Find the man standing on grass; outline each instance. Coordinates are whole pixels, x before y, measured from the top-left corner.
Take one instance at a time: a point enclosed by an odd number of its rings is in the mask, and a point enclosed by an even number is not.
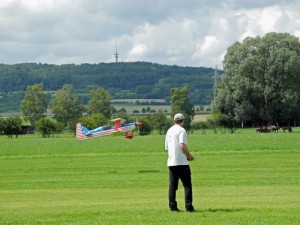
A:
[[[167,132],[165,140],[165,150],[168,151],[168,156],[169,178],[169,206],[171,211],[179,212],[180,211],[177,206],[176,197],[176,192],[178,188],[178,183],[180,179],[184,187],[185,195],[185,203],[186,211],[191,212],[195,212],[192,202],[193,201],[192,190],[191,173],[188,161],[194,160],[193,155],[189,151],[187,145],[187,136],[186,131],[183,127],[184,122],[184,118],[183,114],[179,113],[174,116],[174,124]]]

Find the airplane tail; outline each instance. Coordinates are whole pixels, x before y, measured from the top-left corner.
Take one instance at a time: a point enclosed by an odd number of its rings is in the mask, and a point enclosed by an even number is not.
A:
[[[82,134],[85,133],[89,131],[89,130],[80,123],[77,123],[76,128],[76,139],[80,140],[84,140],[87,139],[87,136]]]
[[[120,118],[116,118],[116,119],[111,120],[114,122],[115,122],[114,127],[114,131],[118,131],[119,128],[121,124],[122,123],[126,120],[124,120]]]
[[[114,131],[117,131],[121,123],[121,120],[116,120],[115,123],[114,127]]]

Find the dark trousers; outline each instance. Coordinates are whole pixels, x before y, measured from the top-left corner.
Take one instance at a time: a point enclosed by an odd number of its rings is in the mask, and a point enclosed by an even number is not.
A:
[[[178,185],[179,179],[180,179],[184,187],[185,197],[185,204],[186,210],[190,210],[194,209],[192,204],[193,200],[192,192],[191,173],[189,165],[182,165],[178,166],[170,166],[169,169],[169,206],[171,210],[173,209],[177,209],[176,194],[177,188],[178,190]]]

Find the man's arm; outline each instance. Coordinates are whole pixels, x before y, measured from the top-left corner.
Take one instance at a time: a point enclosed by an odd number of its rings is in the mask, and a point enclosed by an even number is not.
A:
[[[194,160],[194,156],[190,153],[186,144],[182,143],[181,142],[180,147],[182,151],[186,156],[188,161],[193,161]]]
[[[168,151],[168,139],[166,134],[165,141],[165,151]]]

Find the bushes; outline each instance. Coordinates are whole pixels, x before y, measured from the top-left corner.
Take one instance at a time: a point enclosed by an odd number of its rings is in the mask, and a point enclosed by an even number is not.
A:
[[[207,121],[200,121],[198,122],[192,122],[191,125],[191,129],[193,130],[208,129],[209,127],[209,125]]]
[[[5,119],[1,118],[0,123],[0,134],[2,135],[6,135],[11,138],[15,135],[17,139],[18,135],[20,135],[21,131],[22,120],[20,117],[16,116],[12,116]]]
[[[22,120],[20,117],[16,116],[12,116],[5,119],[4,118],[0,118],[0,135],[6,135],[11,138],[15,135],[17,139],[17,137],[22,133]],[[61,123],[49,118],[43,118],[38,121],[37,126],[38,131],[41,133],[42,137],[50,137],[50,135],[59,134],[63,132],[64,130],[64,125]]]
[[[4,119],[0,117],[0,135],[4,135]]]
[[[150,118],[145,117],[141,117],[137,120],[140,122],[142,122],[142,126],[141,126],[138,128],[140,136],[141,135],[149,135],[153,129],[153,125],[152,127],[151,122],[149,119]]]
[[[149,116],[141,116],[137,117],[133,116],[123,113],[116,115],[112,118],[121,118],[125,119],[126,123],[135,122],[137,121],[142,122],[142,126],[135,129],[134,133],[142,135],[148,135],[152,133],[158,133],[164,136],[166,132],[173,124],[173,119],[167,116],[159,110],[158,112]],[[190,133],[196,130],[200,130],[204,133],[211,131],[215,133],[221,132],[223,133],[228,132],[228,127],[230,133],[235,132],[236,126],[230,127],[225,125],[224,118],[222,114],[218,113],[214,113],[205,121],[192,122]],[[65,128],[63,124],[51,118],[43,118],[38,121],[37,130],[41,135],[44,138],[50,137],[63,132]],[[87,117],[83,117],[78,121],[74,121],[74,123],[79,122],[81,123],[89,129],[94,129],[101,126],[111,124],[109,125],[113,125],[112,121],[107,119],[100,113]],[[6,129],[4,133],[4,125],[11,124],[10,127],[18,122],[13,123],[12,121],[16,120],[16,118],[12,119],[12,118],[9,119],[10,123],[4,121],[7,119],[0,118],[0,135],[7,135],[11,137],[14,135],[18,136],[20,133],[21,125],[19,122],[20,130],[15,124],[14,126],[14,130],[10,132]],[[117,133],[113,135],[123,135],[123,133]],[[75,124],[74,126],[74,130],[71,131],[75,133]]]
[[[165,134],[166,134],[167,130],[173,125],[173,123],[170,118],[169,120],[165,114],[163,114],[162,110],[159,110],[159,112],[152,115],[151,118],[151,124],[152,124],[154,129],[158,131],[158,133],[162,135]]]
[[[37,126],[38,131],[40,132],[43,138],[50,137],[51,135],[63,133],[64,127],[64,125],[60,122],[55,121],[49,118],[43,118],[38,121]]]

